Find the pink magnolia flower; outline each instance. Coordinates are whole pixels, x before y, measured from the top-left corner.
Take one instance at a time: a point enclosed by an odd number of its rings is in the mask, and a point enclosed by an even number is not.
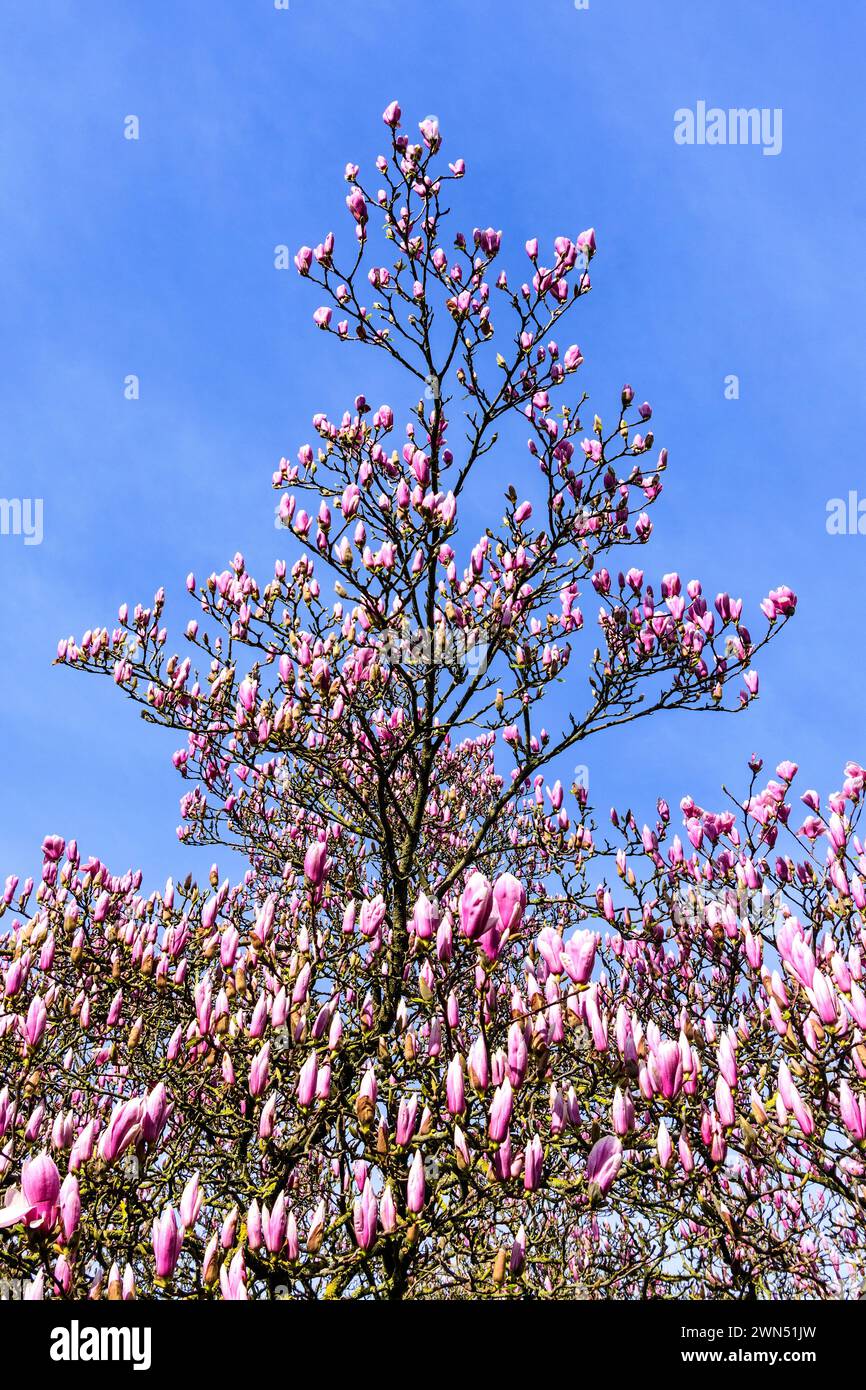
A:
[[[494,1142],[501,1142],[507,1134],[513,1109],[513,1095],[510,1081],[506,1076],[494,1093],[489,1115],[488,1132],[490,1139]]]
[[[562,962],[570,978],[574,983],[583,984],[587,983],[591,977],[596,953],[596,939],[595,934],[584,928],[573,933],[566,943],[562,953]]]
[[[518,879],[510,873],[504,873],[497,878],[493,886],[493,899],[498,912],[503,931],[517,932],[521,924],[527,901],[526,891]]]
[[[612,1116],[614,1132],[619,1136],[624,1136],[634,1127],[635,1115],[634,1106],[628,1091],[624,1092],[618,1085],[615,1089],[612,1107]]]
[[[449,1112],[453,1115],[461,1115],[465,1109],[464,1060],[460,1053],[456,1053],[451,1060],[448,1067],[446,1085],[446,1099]]]
[[[527,1144],[524,1155],[524,1187],[527,1192],[533,1192],[540,1186],[543,1162],[543,1150],[540,1137],[536,1134]]]
[[[59,1207],[61,1228],[64,1238],[67,1243],[72,1239],[78,1227],[81,1213],[81,1201],[78,1181],[74,1173],[70,1172],[64,1180],[59,1190]]]
[[[37,994],[31,1002],[28,1010],[25,1027],[25,1035],[28,1043],[32,1050],[36,1048],[45,1030],[47,1022],[47,1011],[44,1000]]]
[[[545,927],[539,934],[536,943],[537,948],[551,971],[555,974],[561,974],[563,967],[563,945],[562,938],[556,930],[550,927]]]
[[[422,1154],[419,1149],[415,1154],[410,1167],[407,1189],[407,1207],[410,1212],[417,1214],[423,1209],[426,1192],[425,1174]]]
[[[435,935],[438,929],[440,918],[439,906],[435,899],[431,900],[422,892],[419,896],[413,912],[412,923],[414,934],[421,940],[428,940]]]
[[[375,1241],[378,1218],[378,1205],[371,1183],[366,1183],[359,1197],[355,1199],[353,1206],[353,1227],[356,1239],[360,1248],[366,1250],[371,1248]]]
[[[61,1186],[60,1175],[55,1163],[47,1153],[43,1152],[33,1159],[26,1159],[22,1166],[21,1192],[13,1189],[7,1193],[6,1204],[0,1211],[0,1229],[22,1223],[34,1229],[51,1230],[57,1224]]]
[[[126,1102],[119,1102],[115,1105],[107,1128],[100,1141],[99,1151],[106,1163],[111,1164],[140,1138],[146,1106],[142,1099],[134,1099]]]
[[[311,843],[305,852],[303,869],[306,877],[314,887],[320,886],[324,879],[326,866],[327,846],[323,841],[318,840]]]
[[[619,1172],[622,1162],[622,1145],[616,1136],[610,1135],[602,1138],[595,1144],[588,1155],[585,1176],[591,1194],[604,1196],[612,1186]]]
[[[683,1070],[682,1054],[678,1042],[664,1039],[651,1054],[651,1061],[661,1094],[667,1099],[672,1099],[678,1094],[682,1086]]]
[[[463,936],[473,940],[483,932],[491,913],[493,905],[493,890],[489,880],[478,871],[471,875],[461,896],[459,909],[461,932]]]
[[[310,1106],[315,1098],[318,1076],[318,1058],[314,1048],[309,1054],[299,1072],[296,1095],[300,1105],[306,1107]]]
[[[183,1236],[183,1227],[179,1224],[172,1206],[166,1206],[159,1218],[154,1221],[152,1231],[152,1241],[157,1279],[169,1279],[174,1271],[179,1257]]]
[[[866,1137],[866,1097],[862,1093],[856,1097],[847,1081],[843,1080],[840,1085],[839,1092],[839,1104],[842,1121],[851,1136],[860,1144]]]

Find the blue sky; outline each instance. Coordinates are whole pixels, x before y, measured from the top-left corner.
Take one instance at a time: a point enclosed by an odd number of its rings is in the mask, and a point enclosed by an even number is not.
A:
[[[467,159],[462,222],[505,229],[505,263],[516,267],[524,240],[597,227],[594,291],[573,319],[594,407],[609,412],[625,379],[654,404],[656,436],[672,457],[644,567],[655,575],[672,568],[745,597],[747,610],[780,581],[800,594],[798,618],[761,662],[762,699],[740,719],[675,715],[593,743],[584,751],[593,802],[650,808],[656,794],[717,802],[722,781],[737,789],[748,753],[800,761],[806,784],[830,790],[845,759],[866,756],[861,730],[866,536],[826,534],[827,499],[866,489],[860,420],[866,365],[861,66],[862,13],[855,1],[755,6],[753,0],[673,6],[660,0],[539,0],[482,7],[446,0],[421,9],[369,0],[274,9],[273,0],[130,0],[126,3],[5,0],[0,30],[0,498],[44,498],[43,544],[0,535],[0,687],[3,693],[0,872],[33,870],[44,833],[71,835],[118,870],[140,864],[150,884],[193,863],[174,839],[180,783],[168,760],[176,739],[147,727],[111,684],[50,667],[58,637],[112,622],[120,601],[146,601],[164,583],[177,640],[192,611],[182,598],[185,573],[222,569],[237,548],[262,575],[291,544],[272,527],[271,469],[308,437],[314,410],[341,412],[358,392],[406,406],[374,353],[344,349],[311,327],[311,290],[273,265],[275,244],[314,244],[332,226],[345,231],[343,167],[348,158],[368,167],[383,145],[382,108],[397,96],[408,121],[438,114],[449,156]],[[673,112],[703,100],[709,106],[782,108],[783,146],[775,158],[752,146],[677,146]],[[520,486],[527,456],[517,449],[500,466]],[[140,140],[123,139],[124,117],[139,116]],[[124,377],[140,377],[140,400],[124,399]],[[739,376],[739,400],[724,399],[726,375]]]

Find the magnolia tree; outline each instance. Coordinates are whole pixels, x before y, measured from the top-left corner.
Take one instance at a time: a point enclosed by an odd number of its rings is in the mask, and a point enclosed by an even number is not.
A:
[[[647,540],[666,462],[628,385],[612,415],[582,423],[581,349],[559,341],[560,322],[589,291],[594,232],[525,245],[526,284],[499,270],[499,231],[449,232],[446,202],[464,161],[441,165],[438,123],[404,135],[396,102],[383,113],[391,150],[376,161],[375,188],[346,166],[348,236],[298,251],[296,268],[315,288],[319,331],[387,353],[417,399],[404,424],[359,396],[340,420],[314,416],[315,437],[273,475],[294,555],[261,584],[238,554],[224,572],[186,583],[198,611],[186,628],[187,655],[169,654],[163,596],[58,647],[62,664],[111,676],[152,721],[178,733],[183,843],[240,850],[244,875],[143,893],[140,872],[118,876],[56,835],[45,839],[41,881],[8,879],[3,900],[0,1129],[0,1271],[31,1298],[832,1297],[858,1289],[865,1269],[866,1010],[863,971],[866,854],[857,833],[866,773],[854,763],[827,802],[806,790],[804,824],[791,824],[793,763],[765,782],[756,758],[745,798],[715,813],[684,799],[680,834],[664,801],[643,826],[630,811],[598,825],[583,785],[567,791],[544,770],[598,732],[666,710],[737,711],[758,694],[754,655],[792,616],[796,597],[782,586],[761,601],[760,636],[745,624],[741,601],[666,573],[656,584],[608,557]],[[527,432],[532,488],[505,484],[491,454],[509,420]],[[483,534],[460,532],[471,480],[491,504]],[[563,687],[570,712],[553,731],[541,722],[551,685]]]

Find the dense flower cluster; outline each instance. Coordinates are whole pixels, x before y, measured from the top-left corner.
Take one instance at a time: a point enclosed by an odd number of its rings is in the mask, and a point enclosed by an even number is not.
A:
[[[358,398],[340,420],[314,416],[314,437],[274,473],[280,516],[297,554],[260,584],[241,557],[188,589],[199,611],[185,629],[189,654],[169,653],[164,594],[58,646],[59,662],[105,674],[181,741],[173,759],[184,781],[179,839],[241,851],[245,872],[145,893],[139,873],[116,874],[57,835],[44,840],[41,881],[8,879],[2,901],[0,1033],[0,1269],[39,1297],[389,1297],[828,1296],[857,1289],[865,1273],[862,1222],[866,1057],[863,967],[866,852],[857,835],[865,772],[852,763],[827,803],[808,790],[804,825],[791,827],[793,763],[762,785],[758,759],[744,803],[716,813],[683,801],[681,834],[663,801],[651,825],[617,813],[600,829],[583,786],[548,785],[545,768],[598,731],[670,709],[737,711],[758,696],[755,655],[792,617],[797,598],[782,585],[762,600],[763,632],[753,637],[739,598],[705,596],[699,581],[616,568],[613,551],[647,542],[667,456],[653,453],[652,409],[625,386],[612,422],[580,423],[586,397],[568,394],[584,356],[553,338],[560,320],[589,291],[595,232],[557,237],[544,265],[537,241],[527,241],[528,280],[512,289],[493,227],[446,238],[444,196],[466,170],[460,158],[438,171],[441,131],[428,119],[410,139],[396,102],[383,113],[392,150],[377,160],[377,192],[347,165],[350,249],[340,269],[335,235],[297,252],[297,271],[320,289],[319,329],[385,352],[422,395],[398,437],[394,409]],[[468,543],[459,532],[460,507],[501,431],[521,423],[538,477],[531,499],[506,486],[504,514]],[[572,713],[556,733],[539,722],[547,685],[567,679]],[[449,405],[458,390],[468,401],[449,444]],[[369,253],[376,220],[384,227],[387,265]],[[596,622],[583,617],[587,594],[600,603]]]

